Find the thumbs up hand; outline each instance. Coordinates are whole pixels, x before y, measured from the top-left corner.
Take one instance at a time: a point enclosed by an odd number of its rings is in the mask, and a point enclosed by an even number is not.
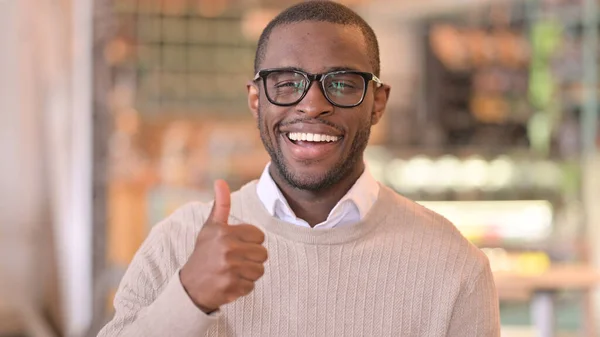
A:
[[[215,198],[212,210],[203,227],[197,237],[195,247],[187,262],[180,271],[180,277],[182,285],[195,304],[206,313],[218,310],[220,306],[234,301],[240,297],[247,295],[254,289],[254,284],[264,273],[264,263],[267,259],[267,251],[262,244],[265,238],[263,232],[256,227],[248,224],[232,225],[228,224],[231,203],[229,187],[226,182],[219,180],[214,183]]]

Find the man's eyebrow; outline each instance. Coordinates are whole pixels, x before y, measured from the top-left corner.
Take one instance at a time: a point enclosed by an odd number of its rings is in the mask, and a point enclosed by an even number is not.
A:
[[[327,68],[326,72],[344,71],[359,71],[359,70],[353,67],[343,66],[339,66],[335,67]]]
[[[259,70],[260,71],[294,71],[307,72],[301,68],[290,66],[286,66],[288,67],[270,67]]]

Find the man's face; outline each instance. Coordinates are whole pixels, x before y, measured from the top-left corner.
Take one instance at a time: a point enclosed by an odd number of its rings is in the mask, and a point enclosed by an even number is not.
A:
[[[325,97],[318,82],[314,82],[302,100],[295,105],[283,107],[270,103],[267,99],[262,80],[249,85],[249,105],[258,121],[261,138],[276,170],[289,185],[295,188],[313,191],[331,187],[358,170],[362,170],[363,152],[368,142],[371,126],[378,122],[385,107],[390,87],[377,88],[372,80],[366,84],[368,88],[363,102],[359,106],[351,108],[341,108],[333,105]],[[363,35],[358,27],[321,22],[308,21],[276,27],[271,34],[261,69],[286,68],[295,68],[311,74],[325,73],[337,69],[345,69],[366,72],[372,72]],[[304,135],[308,140],[301,140]]]

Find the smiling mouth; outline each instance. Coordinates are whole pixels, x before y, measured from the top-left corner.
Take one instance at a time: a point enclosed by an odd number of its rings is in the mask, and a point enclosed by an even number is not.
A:
[[[339,141],[342,137],[323,134],[311,133],[294,132],[290,132],[285,135],[289,140],[296,144],[304,143],[307,142],[316,144],[321,143],[333,143]]]
[[[307,162],[321,161],[331,157],[337,150],[339,150],[344,136],[337,136],[319,133],[289,132],[282,135],[286,141],[287,146],[284,146],[293,159],[304,162],[309,161]]]

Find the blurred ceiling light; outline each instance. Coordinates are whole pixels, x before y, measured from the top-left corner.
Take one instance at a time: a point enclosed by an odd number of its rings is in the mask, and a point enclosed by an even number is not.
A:
[[[462,177],[462,182],[461,187],[470,188],[480,188],[484,187],[487,181],[488,173],[488,163],[482,158],[478,156],[474,156],[467,159],[463,162],[461,175]]]
[[[392,159],[389,153],[384,147],[376,146],[368,146],[364,154],[364,159],[367,164],[368,168],[375,179],[382,182],[386,182],[386,169],[387,163]]]
[[[461,163],[457,157],[449,155],[445,155],[440,158],[436,161],[434,169],[435,173],[434,177],[437,185],[438,185],[443,189],[448,189],[453,188],[460,183],[461,167]]]
[[[507,187],[511,184],[515,173],[515,166],[512,160],[507,156],[500,156],[495,159],[489,164],[488,173],[488,179],[486,184],[485,189],[492,190],[496,190]]]
[[[403,176],[406,163],[403,159],[395,158],[389,162],[386,166],[385,173],[385,179],[395,190],[400,191],[405,190],[404,181],[404,176]]]
[[[278,14],[278,10],[268,9],[254,9],[245,13],[242,19],[241,28],[242,26],[242,34],[249,40],[258,40],[263,30],[272,19]]]
[[[205,17],[210,17],[208,18],[216,17],[222,14],[227,8],[230,0],[197,0],[197,9],[199,14]]]
[[[433,165],[433,161],[427,157],[423,156],[417,156],[409,160],[403,171],[403,186],[406,190],[406,188],[419,190],[428,187],[431,182],[431,180],[435,173]]]

